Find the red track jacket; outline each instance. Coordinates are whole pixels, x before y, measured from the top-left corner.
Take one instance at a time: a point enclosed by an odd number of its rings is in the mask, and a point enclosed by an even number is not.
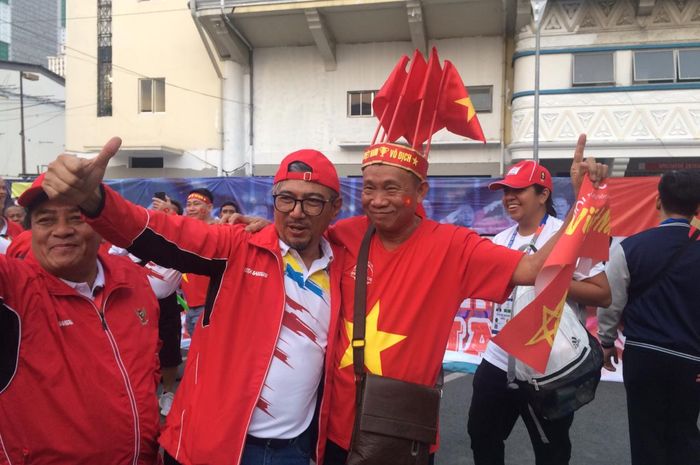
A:
[[[100,255],[106,282],[102,301],[103,319],[94,303],[43,269],[31,256],[24,260],[0,256],[0,394],[0,465],[18,464],[147,465],[158,463],[158,412],[156,392],[158,371],[158,305],[144,272],[124,258]]]
[[[238,465],[240,461],[249,424],[272,360],[283,318],[285,301],[282,261],[276,229],[271,225],[254,235],[244,232],[242,227],[226,225],[208,225],[198,220],[148,211],[125,201],[107,186],[102,214],[88,221],[101,235],[118,246],[127,247],[131,253],[169,268],[210,276],[211,282],[205,308],[189,353],[184,377],[179,387],[161,439],[161,444],[172,456],[185,465]],[[342,267],[342,249],[334,247],[334,259],[331,265],[331,319],[329,329],[323,392],[329,393],[333,366],[333,350],[339,327],[339,284]],[[329,396],[322,396],[318,423],[319,435],[316,451],[317,457],[322,458],[329,407]]]

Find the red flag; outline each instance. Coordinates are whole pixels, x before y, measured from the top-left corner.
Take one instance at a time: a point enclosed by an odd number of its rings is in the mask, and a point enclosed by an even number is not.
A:
[[[417,50],[414,53],[410,69],[406,78],[392,118],[387,131],[386,140],[392,142],[396,140],[400,137],[406,135],[408,128],[414,129],[413,124],[408,121],[409,112],[408,111],[419,98],[419,93],[425,74],[427,64],[422,54]]]
[[[409,111],[409,122],[412,122],[415,129],[407,131],[406,138],[414,149],[420,149],[423,143],[431,137],[436,132],[445,127],[437,121],[433,125],[433,116],[437,110],[440,86],[443,74],[436,48],[433,47],[427,64],[427,68],[420,91],[418,100]]]
[[[606,184],[594,189],[590,179],[586,175],[572,220],[568,225],[544,264],[536,280],[535,287],[537,294],[534,300],[519,312],[493,339],[495,343],[512,355],[539,372],[544,373],[558,328],[564,304],[573,275],[578,257],[592,265],[608,258],[610,231],[610,215],[607,203],[608,193]]]
[[[459,74],[453,64],[449,61],[445,59],[443,84],[441,88],[438,109],[438,119],[450,132],[464,136],[475,140],[486,141],[475,111],[467,90]]]
[[[387,131],[396,109],[397,104],[407,76],[406,67],[410,57],[403,55],[399,60],[390,75],[375,96],[372,104],[375,114],[379,119],[379,125]],[[372,143],[376,140],[376,131]]]

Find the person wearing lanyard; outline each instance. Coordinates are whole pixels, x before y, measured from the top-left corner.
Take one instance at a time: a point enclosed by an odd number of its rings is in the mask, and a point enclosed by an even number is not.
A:
[[[690,222],[700,211],[700,172],[687,170],[666,172],[660,179],[656,207],[659,212],[660,225],[629,237],[612,247],[606,270],[613,290],[612,305],[598,309],[598,334],[604,349],[606,370],[616,371],[610,360],[618,358],[615,342],[620,323],[625,337],[623,376],[626,391],[632,465],[670,464],[687,465],[700,463],[700,433],[697,423],[700,412],[700,246],[695,235],[689,240]]]
[[[469,412],[468,428],[475,465],[504,464],[504,443],[513,428],[518,416],[522,416],[533,445],[537,465],[568,464],[571,453],[569,430],[573,420],[573,414],[553,422],[534,416],[517,390],[508,389],[507,380],[508,354],[491,341],[474,376],[472,401]],[[533,254],[554,235],[564,223],[557,218],[552,201],[552,178],[547,169],[531,160],[525,160],[511,167],[504,179],[490,184],[489,188],[493,190],[503,189],[503,206],[516,224],[495,236],[494,243]],[[576,271],[569,292],[569,298],[582,305],[604,306],[610,302],[610,290],[602,265],[598,265],[585,274]],[[492,332],[498,333],[512,317],[514,292],[502,305],[494,305]],[[579,312],[582,322],[586,316]]]

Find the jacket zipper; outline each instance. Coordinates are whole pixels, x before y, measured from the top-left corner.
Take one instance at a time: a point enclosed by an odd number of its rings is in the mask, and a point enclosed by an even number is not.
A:
[[[275,342],[279,340],[279,336],[281,331],[285,308],[286,308],[286,296],[284,284],[284,271],[280,257],[277,253],[272,252],[275,257],[281,273],[282,307],[282,317],[279,324]],[[268,361],[264,379],[260,386],[256,399],[256,404],[264,387],[264,381],[266,378],[274,356],[274,348]],[[239,448],[240,452],[236,463],[240,464],[245,443],[245,436]],[[246,425],[246,430],[249,429],[252,416],[256,407],[255,404],[250,412]]]
[[[101,309],[98,308],[93,301],[85,297],[82,297],[89,302],[97,313],[113,352],[119,371],[123,378],[129,400],[134,422],[134,456],[132,464],[137,465],[139,454],[140,456],[140,424],[136,400],[126,368],[121,358],[116,341],[107,324],[104,310],[111,294],[106,295]]]

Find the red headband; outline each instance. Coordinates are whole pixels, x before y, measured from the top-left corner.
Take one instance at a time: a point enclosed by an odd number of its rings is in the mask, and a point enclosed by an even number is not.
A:
[[[194,192],[196,193],[190,193],[187,198],[188,202],[190,200],[198,200],[207,204],[207,205],[211,205],[212,203],[209,198],[201,194]]]

